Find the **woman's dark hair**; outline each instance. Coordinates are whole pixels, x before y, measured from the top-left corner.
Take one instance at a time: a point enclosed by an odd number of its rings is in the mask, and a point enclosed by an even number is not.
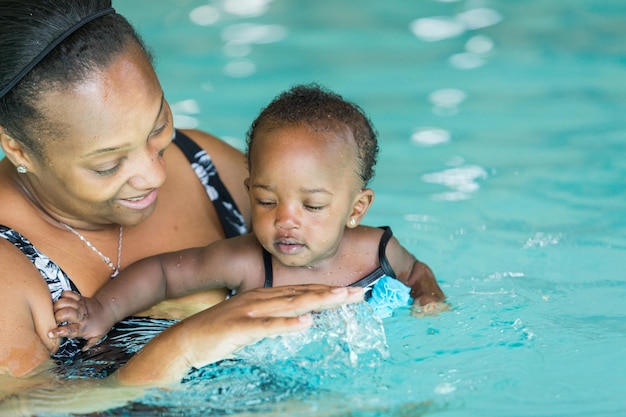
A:
[[[262,111],[252,124],[247,133],[247,151],[248,165],[250,166],[250,151],[255,137],[261,131],[266,133],[276,129],[291,126],[304,125],[314,131],[329,131],[343,134],[348,130],[352,135],[356,143],[359,173],[357,173],[362,181],[362,187],[366,186],[374,175],[374,167],[376,163],[379,149],[377,139],[377,133],[368,117],[358,105],[346,100],[340,95],[330,91],[317,84],[297,85],[279,95],[266,107]]]
[[[39,96],[49,90],[61,90],[86,79],[94,72],[105,67],[128,46],[129,42],[136,42],[150,57],[143,42],[130,24],[122,15],[112,12],[91,21],[79,28],[52,50],[12,88],[0,100],[0,123],[9,134],[39,158],[43,157],[43,145],[37,138],[44,129],[54,129],[54,125],[46,121],[38,105]],[[111,0],[0,0],[0,89],[5,87],[39,54],[65,31],[86,18],[111,7]]]

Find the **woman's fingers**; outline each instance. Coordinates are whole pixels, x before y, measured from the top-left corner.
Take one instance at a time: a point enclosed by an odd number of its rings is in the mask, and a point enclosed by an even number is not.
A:
[[[50,330],[48,333],[48,337],[53,338],[59,338],[63,337],[74,338],[78,335],[81,330],[81,325],[78,323],[69,323],[64,325],[63,325]]]
[[[241,329],[244,335],[234,335],[234,347],[231,353],[247,345],[253,344],[262,339],[299,331],[309,328],[312,324],[313,320],[310,314],[290,317],[269,317],[257,318],[253,325],[248,325],[252,323],[244,324]]]
[[[297,316],[309,312],[335,308],[343,304],[355,303],[363,300],[364,290],[359,287],[331,287],[315,284],[256,289],[239,295],[243,298],[254,298],[254,304],[247,304],[250,317],[278,317]]]

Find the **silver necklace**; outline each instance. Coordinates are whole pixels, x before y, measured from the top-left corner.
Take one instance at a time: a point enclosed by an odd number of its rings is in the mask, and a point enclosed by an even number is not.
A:
[[[119,274],[121,261],[121,257],[123,236],[123,228],[120,224],[119,231],[118,253],[117,255],[117,266],[114,266],[109,257],[106,256],[101,252],[90,242],[81,234],[72,227],[65,223],[58,222],[80,239],[83,243],[94,251],[113,271],[111,278],[115,277]]]

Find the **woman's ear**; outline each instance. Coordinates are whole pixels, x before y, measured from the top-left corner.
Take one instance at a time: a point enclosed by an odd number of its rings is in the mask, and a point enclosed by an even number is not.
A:
[[[14,166],[23,166],[27,169],[31,168],[32,165],[30,157],[21,144],[6,132],[6,130],[3,125],[0,125],[0,145],[6,157],[12,162]]]
[[[348,218],[346,226],[350,228],[354,228],[359,225],[359,224],[369,209],[373,202],[374,198],[374,190],[366,188],[359,192],[354,201],[353,205],[352,212]]]

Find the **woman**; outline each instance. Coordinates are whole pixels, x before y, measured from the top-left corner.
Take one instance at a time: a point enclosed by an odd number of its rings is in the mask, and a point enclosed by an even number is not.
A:
[[[145,48],[128,22],[111,8],[111,2],[103,0],[0,0],[0,142],[6,156],[0,163],[0,294],[2,330],[0,334],[0,375],[29,376],[49,367],[52,359],[68,361],[80,352],[80,343],[48,338],[48,331],[55,326],[52,301],[68,288],[89,297],[123,267],[147,256],[202,245],[247,231],[249,210],[243,186],[245,170],[242,154],[207,133],[174,130],[172,115]],[[119,382],[126,384],[157,384],[179,380],[189,369],[220,360],[240,347],[269,335],[300,329],[310,324],[310,318],[298,316],[309,311],[360,300],[361,290],[331,289],[322,285],[249,292],[235,297],[168,327],[116,372]],[[205,295],[194,300],[202,308],[224,299],[222,293]]]

